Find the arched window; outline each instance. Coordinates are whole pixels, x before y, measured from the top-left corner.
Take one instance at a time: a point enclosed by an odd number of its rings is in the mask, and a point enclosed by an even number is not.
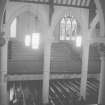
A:
[[[60,40],[73,40],[74,37],[77,33],[77,20],[72,16],[67,15],[61,19],[60,24]]]
[[[17,22],[17,18],[15,18],[12,22],[10,26],[10,38],[16,38],[16,28]]]

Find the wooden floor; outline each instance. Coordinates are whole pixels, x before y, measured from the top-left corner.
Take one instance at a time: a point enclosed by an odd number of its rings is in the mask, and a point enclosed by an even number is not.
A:
[[[62,103],[62,105],[67,105],[69,105],[73,98],[77,98],[77,100],[79,100],[80,86],[80,79],[73,79],[69,80],[63,80],[51,81],[50,84],[50,99],[52,104],[53,102],[57,104],[54,105],[58,105],[58,102],[59,104],[60,105],[61,105],[60,103]],[[96,104],[98,99],[98,90],[99,84],[97,80],[93,79],[89,79],[87,82],[86,102],[88,104]]]
[[[71,105],[71,104],[73,100],[74,99],[79,100],[80,86],[80,79],[76,79],[78,78],[74,79],[69,79],[50,80],[49,97],[50,105]],[[28,86],[28,87],[32,93],[34,97],[36,105],[43,105],[41,104],[42,100],[42,80],[38,80],[34,81],[27,81],[21,82],[22,87],[27,86]],[[86,100],[86,103],[89,104],[97,104],[98,96],[99,81],[95,79],[88,79],[87,84]],[[9,88],[15,83],[15,86],[17,86],[21,83],[18,81],[17,82],[9,82],[8,84],[8,88]],[[35,90],[37,90],[37,98],[35,98],[35,94],[34,96]]]

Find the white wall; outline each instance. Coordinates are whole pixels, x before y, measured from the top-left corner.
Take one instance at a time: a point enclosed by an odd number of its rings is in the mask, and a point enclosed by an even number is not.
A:
[[[42,30],[41,29],[41,33],[45,34],[48,28],[48,18],[49,14],[48,16],[49,11],[48,13],[49,9],[48,11],[48,5],[34,4],[21,3],[13,2],[9,2],[7,6],[6,15],[6,30],[9,36],[10,32],[9,28],[10,26],[10,25],[14,18],[18,16],[27,11],[30,11],[33,15],[34,13],[34,16],[38,15],[40,23],[41,23],[40,26]]]
[[[54,13],[52,19],[52,26],[51,26],[53,31],[54,33],[54,37],[58,38],[59,37],[55,35],[59,34],[59,32],[54,32],[55,31],[59,31],[56,29],[59,29],[59,25],[56,25],[60,23],[59,22],[62,18],[63,17],[64,17],[66,12],[70,12],[72,17],[73,16],[74,16],[80,24],[82,31],[82,35],[83,34],[83,30],[84,31],[88,29],[88,24],[89,18],[88,20],[89,16],[89,10],[87,9],[79,8],[69,7],[59,6],[55,6],[54,9]]]

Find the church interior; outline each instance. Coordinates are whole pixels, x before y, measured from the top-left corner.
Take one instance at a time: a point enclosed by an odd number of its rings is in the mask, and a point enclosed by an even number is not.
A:
[[[0,105],[105,105],[105,7],[104,9],[105,1],[103,0],[1,0],[0,3]]]

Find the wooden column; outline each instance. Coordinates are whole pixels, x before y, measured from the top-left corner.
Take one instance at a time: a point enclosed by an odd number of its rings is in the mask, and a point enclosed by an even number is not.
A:
[[[83,49],[82,62],[82,66],[81,79],[80,93],[81,98],[82,96],[85,101],[86,98],[86,89],[87,81],[88,69],[88,65],[89,51],[89,41],[85,39],[88,39],[84,37],[83,40]]]
[[[5,59],[7,55],[6,56],[7,48],[6,50],[6,45],[2,47],[0,47],[0,105],[8,105],[7,100],[7,81],[6,83],[5,78],[7,71],[7,67],[6,69],[7,65],[5,61],[7,59]],[[7,0],[0,0],[0,38],[1,36],[1,30],[2,28],[1,27],[3,23],[3,16],[6,3]],[[0,43],[1,45],[1,40]]]
[[[1,47],[1,50],[0,54],[1,52],[0,66],[0,105],[8,105],[8,99],[7,94],[8,96],[7,89],[7,51],[8,41],[6,41],[5,45]]]
[[[100,105],[105,105],[105,53],[103,52],[102,51],[100,58],[101,64],[100,68],[101,66],[100,71],[100,81],[99,90],[98,103]]]
[[[82,55],[83,53],[82,58],[82,66],[81,81],[80,94],[84,99],[85,101],[86,97],[86,88],[87,82],[88,68],[89,53],[90,42],[92,33],[92,32],[94,29],[96,25],[99,21],[99,11],[96,11],[96,16],[95,16],[90,24],[90,29],[88,29],[88,20],[87,22],[88,18],[87,19],[88,15],[87,17],[86,15],[84,19],[84,14],[86,13],[82,14],[82,18],[84,21],[84,23],[82,23],[85,27],[82,28],[84,29],[83,32],[84,30],[83,35],[84,35],[83,38],[83,51]]]
[[[52,44],[51,39],[51,32],[49,29],[48,34],[45,40],[44,53],[44,62],[43,75],[43,91],[42,89],[43,93],[43,98],[42,96],[43,100],[43,104],[45,104],[49,103],[49,86],[50,72],[50,63],[51,49],[51,42]]]

